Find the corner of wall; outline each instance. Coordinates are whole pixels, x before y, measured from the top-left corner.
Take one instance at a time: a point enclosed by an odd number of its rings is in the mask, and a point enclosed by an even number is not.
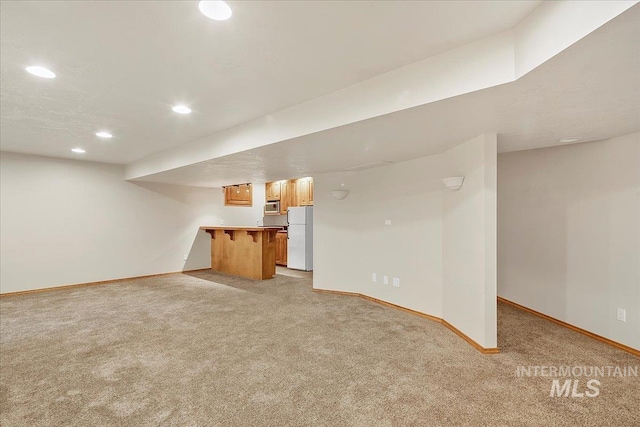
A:
[[[448,322],[485,348],[495,348],[497,343],[496,300],[496,248],[497,134],[484,134],[463,143],[447,152],[450,176],[464,176],[465,180],[461,189],[454,192],[446,190],[443,194],[443,307],[443,319]]]

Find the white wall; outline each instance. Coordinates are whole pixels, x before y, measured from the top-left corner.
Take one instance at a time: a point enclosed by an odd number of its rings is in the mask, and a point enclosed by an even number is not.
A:
[[[626,345],[640,349],[640,133],[603,141],[501,154],[498,159],[498,294],[507,299]],[[617,307],[627,309],[626,323],[615,320]]]
[[[494,134],[476,138],[447,153],[353,173],[314,174],[314,288],[356,292],[427,314],[444,318],[485,347],[495,347],[495,197],[496,139]],[[467,176],[463,190],[453,195],[445,192],[441,179],[458,173]],[[463,262],[465,272],[472,276],[468,279],[449,272],[447,284],[443,262],[451,267]],[[345,200],[334,200],[329,191],[341,188],[349,189],[350,193]],[[493,211],[493,246],[487,240],[492,231],[490,217]],[[394,277],[400,278],[400,288],[390,286]],[[389,276],[390,285],[382,285],[382,275]],[[378,283],[372,283],[372,273],[378,273]],[[480,262],[471,269],[467,262]],[[486,283],[493,298],[486,294]],[[391,225],[385,225],[385,220],[391,220]],[[450,225],[445,233],[445,221]],[[489,272],[493,261],[493,276]],[[447,303],[447,294],[453,302]],[[463,229],[464,237],[457,234]],[[442,259],[445,254],[452,259]],[[493,250],[493,255],[484,253]]]
[[[325,174],[314,175],[314,201],[313,250],[314,263],[313,284],[314,288],[346,291],[360,293],[362,281],[362,265],[366,255],[358,253],[360,245],[358,241],[359,231],[358,219],[359,215],[358,199],[357,195],[353,190],[358,185],[356,173],[329,173]],[[352,191],[344,200],[336,200],[330,195],[330,191],[344,188]]]
[[[223,207],[223,196],[220,189],[191,188],[147,183],[131,183],[123,180],[124,167],[119,166],[8,153],[2,152],[0,159],[0,293],[9,292],[209,267],[210,235],[198,231],[199,225],[218,225],[222,219],[228,225],[254,225],[261,218],[265,186],[255,185],[253,208]]]
[[[211,209],[215,219],[214,223],[206,225],[213,225],[218,226],[223,224],[230,226],[254,226],[263,224],[264,212],[264,208],[266,197],[265,186],[265,182],[254,182],[252,185],[252,206],[224,206],[224,194],[221,188],[215,190],[214,205]]]
[[[479,136],[456,147],[448,152],[448,159],[451,165],[449,169],[450,176],[464,176],[465,180],[461,189],[454,192],[446,190],[443,194],[444,203],[443,216],[443,301],[444,305],[443,318],[486,348],[495,348],[497,344],[496,259],[496,186],[497,141],[496,134]]]
[[[350,174],[322,174],[314,176],[314,287],[360,293],[422,312],[440,316],[442,309],[441,225],[442,185],[440,181],[443,168],[437,157],[433,156]],[[351,193],[343,200],[334,200],[329,191],[341,188],[342,182]],[[399,288],[383,284],[383,275],[388,275],[390,283],[395,276],[402,282]],[[372,283],[372,273],[377,273],[378,283]],[[385,220],[391,220],[391,226],[385,225]]]

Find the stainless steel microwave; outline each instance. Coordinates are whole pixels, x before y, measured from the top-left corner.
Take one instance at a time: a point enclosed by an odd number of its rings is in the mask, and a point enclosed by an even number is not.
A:
[[[280,213],[280,202],[278,201],[269,201],[265,203],[264,214],[267,215],[279,215]]]

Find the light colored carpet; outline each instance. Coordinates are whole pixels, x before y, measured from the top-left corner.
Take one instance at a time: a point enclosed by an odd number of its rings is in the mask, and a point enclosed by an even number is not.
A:
[[[506,305],[499,306],[500,355],[483,356],[444,326],[410,314],[358,298],[312,292],[310,275],[300,278],[280,274],[270,281],[252,281],[204,272],[127,281],[120,283],[4,298],[0,300],[1,354],[0,424],[5,427],[22,426],[496,426],[640,426],[639,378],[603,378],[598,398],[549,398],[551,378],[516,378],[518,365],[639,365],[638,358]]]

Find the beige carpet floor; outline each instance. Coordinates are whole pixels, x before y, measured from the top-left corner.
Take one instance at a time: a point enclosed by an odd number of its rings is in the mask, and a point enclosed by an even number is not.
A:
[[[539,426],[640,426],[640,384],[638,378],[601,378],[600,395],[592,398],[550,398],[551,377],[517,378],[515,369],[522,365],[636,366],[640,359],[509,306],[499,306],[499,355],[482,355],[442,325],[407,313],[358,298],[312,292],[310,275],[280,273],[272,280],[257,282],[207,272],[142,279],[97,286],[2,298],[0,302],[0,425],[5,426]]]

